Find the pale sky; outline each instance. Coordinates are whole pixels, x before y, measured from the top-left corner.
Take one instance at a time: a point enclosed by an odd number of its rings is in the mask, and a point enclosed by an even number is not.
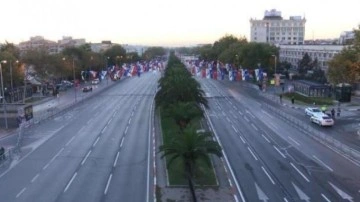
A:
[[[185,46],[206,43],[212,43],[227,34],[232,34],[237,37],[244,36],[249,40],[250,32],[250,18],[262,19],[266,10],[275,9],[282,12],[282,18],[287,19],[291,16],[301,16],[306,18],[305,39],[332,38],[338,38],[343,31],[351,31],[360,24],[360,0],[329,1],[321,0],[303,0],[299,1],[283,0],[223,0],[219,1],[205,0],[103,0],[99,1],[89,0],[1,0],[0,17],[1,21],[0,36],[0,43],[7,41],[16,44],[23,41],[27,41],[31,36],[42,36],[46,39],[56,41],[65,36],[71,36],[75,38],[84,38],[88,42],[97,43],[103,40],[110,40],[114,43],[144,45],[177,46]]]

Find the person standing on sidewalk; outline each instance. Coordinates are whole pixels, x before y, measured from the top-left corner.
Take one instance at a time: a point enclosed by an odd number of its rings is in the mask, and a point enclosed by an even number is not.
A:
[[[282,103],[282,94],[279,95],[280,101],[281,105]]]
[[[335,109],[333,107],[331,111],[332,118],[335,118]]]

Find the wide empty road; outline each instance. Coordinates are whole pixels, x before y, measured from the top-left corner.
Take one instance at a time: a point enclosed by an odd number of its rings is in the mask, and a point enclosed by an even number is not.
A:
[[[67,112],[26,131],[24,135],[24,146],[22,150],[23,156],[18,161],[14,161],[10,169],[3,173],[0,177],[0,201],[32,201],[36,202],[69,201],[83,202],[114,201],[127,201],[142,202],[152,200],[153,192],[153,187],[148,185],[152,182],[151,154],[150,135],[152,126],[153,102],[157,84],[160,74],[149,72],[139,77],[127,78],[120,81],[109,89],[99,92],[87,92],[94,93],[93,97],[83,101]]]
[[[198,79],[208,98],[210,108],[206,111],[212,127],[221,143],[231,168],[229,172],[235,179],[234,185],[238,190],[238,201],[272,201],[276,202],[301,201],[337,201],[360,201],[360,167],[354,163],[313,139],[281,118],[267,107],[269,100],[257,95],[259,91],[253,88],[239,85],[233,85],[226,81],[222,82],[208,79]],[[280,106],[274,107],[278,110],[282,110]]]

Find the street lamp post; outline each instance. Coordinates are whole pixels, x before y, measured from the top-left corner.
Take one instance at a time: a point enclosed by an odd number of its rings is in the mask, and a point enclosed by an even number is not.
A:
[[[274,72],[276,75],[277,65],[277,56],[275,55],[271,55],[274,57],[275,61],[274,65],[275,69],[275,72]]]
[[[6,104],[4,92],[3,80],[2,65],[1,67],[2,62],[4,64],[8,61],[4,60],[0,62],[0,66],[1,82],[2,98],[2,104],[4,108],[4,112],[5,124],[6,129],[8,129],[7,114]]]
[[[77,91],[75,81],[76,83],[75,72],[75,64],[74,57],[72,61],[73,76],[74,84],[73,82],[74,88],[75,100],[75,104],[77,101]]]
[[[109,78],[108,71],[109,73],[108,68],[108,62],[110,58],[111,57],[106,57],[106,82],[107,80],[106,85],[108,85],[108,80]]]
[[[75,103],[77,102],[77,92],[76,85],[75,81],[76,83],[75,72],[75,60],[76,59],[72,58],[72,62],[73,78],[74,81],[73,82],[74,91],[74,95]],[[64,61],[67,59],[65,57],[61,59]]]

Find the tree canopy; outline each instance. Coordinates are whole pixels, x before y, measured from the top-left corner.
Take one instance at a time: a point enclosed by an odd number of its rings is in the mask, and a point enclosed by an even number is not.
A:
[[[360,24],[358,29],[354,29],[355,37],[351,45],[343,49],[339,54],[335,55],[331,61],[329,62],[329,66],[327,74],[329,80],[331,84],[346,83],[352,83],[360,81]]]

